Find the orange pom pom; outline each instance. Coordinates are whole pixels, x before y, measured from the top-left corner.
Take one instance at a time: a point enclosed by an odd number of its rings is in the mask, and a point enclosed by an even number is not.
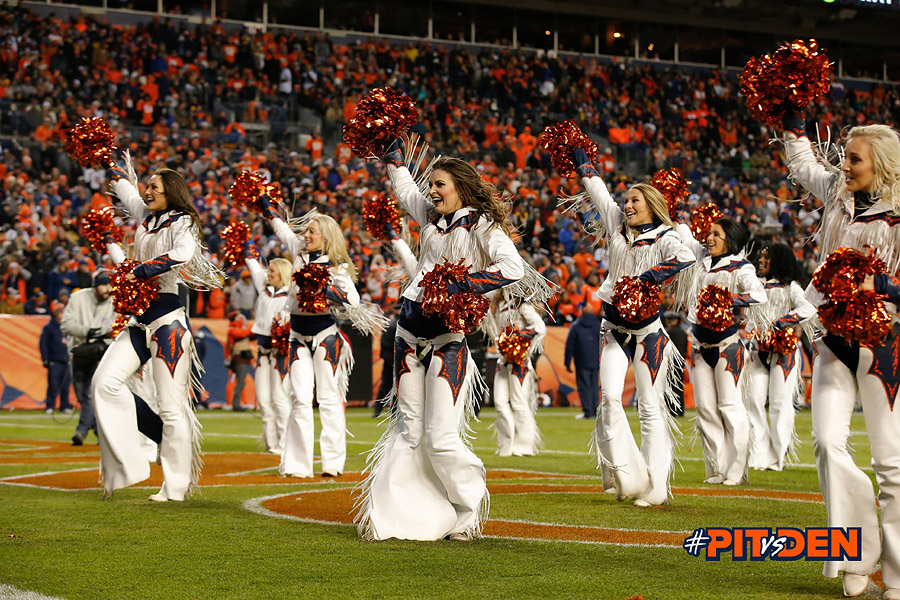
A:
[[[670,218],[675,222],[679,211],[685,204],[688,196],[688,183],[679,169],[672,168],[665,170],[661,170],[656,173],[651,180],[651,185],[661,192],[666,201]]]
[[[142,315],[159,296],[159,287],[156,278],[145,279],[137,278],[131,281],[125,278],[142,262],[126,259],[119,264],[110,279],[114,311],[122,315],[137,316]]]
[[[283,356],[288,356],[290,352],[290,332],[291,330],[289,322],[283,322],[276,317],[272,320],[271,331],[272,345],[278,355]]]
[[[599,158],[599,150],[597,144],[592,141],[579,128],[573,119],[554,125],[547,126],[540,136],[539,143],[544,150],[549,153],[554,168],[564,177],[570,177],[577,174],[576,168],[580,165],[574,164],[572,153],[577,148],[583,148],[592,164]]]
[[[249,210],[265,215],[265,211],[260,201],[263,195],[267,195],[273,204],[281,203],[282,199],[282,192],[279,182],[267,182],[265,176],[261,173],[256,173],[244,170],[235,179],[229,189],[229,193],[236,207],[246,206]]]
[[[733,302],[733,296],[727,289],[711,284],[703,288],[698,295],[696,313],[698,324],[707,329],[719,332],[724,331],[735,324],[732,308]]]
[[[115,340],[118,336],[126,327],[131,318],[130,316],[119,314],[116,318],[113,324],[109,335],[111,339]]]
[[[115,143],[116,134],[104,119],[97,117],[84,117],[69,132],[64,147],[65,151],[83,167],[87,168],[96,165],[100,165],[104,167],[111,166],[113,162],[112,155],[116,148]]]
[[[246,255],[246,242],[249,241],[251,234],[249,225],[243,221],[238,221],[229,225],[222,230],[222,236],[224,240],[222,257],[224,262],[229,265],[235,266],[239,266],[245,263]]]
[[[521,366],[525,362],[531,342],[529,338],[520,335],[516,329],[512,326],[508,326],[500,336],[497,341],[497,347],[499,352],[505,359],[507,363]]]
[[[483,296],[470,292],[462,292],[450,295],[447,288],[449,283],[462,281],[469,272],[462,259],[452,265],[445,259],[443,263],[435,266],[433,270],[425,274],[419,284],[424,290],[422,305],[422,313],[427,316],[439,315],[450,331],[458,333],[468,333],[478,327],[490,306],[489,300]]]
[[[694,210],[691,215],[690,229],[695,238],[704,245],[709,234],[711,228],[714,223],[724,216],[715,204],[709,203]]]
[[[785,329],[773,329],[765,332],[759,337],[758,345],[759,351],[782,355],[787,354],[791,354],[796,350],[798,339],[796,334],[792,328]]]
[[[89,243],[92,249],[102,254],[107,254],[106,236],[111,236],[115,242],[120,243],[124,240],[124,231],[114,221],[115,210],[111,205],[100,209],[92,209],[82,217],[80,233]]]
[[[397,207],[397,202],[392,198],[386,195],[380,195],[363,203],[362,214],[367,231],[373,238],[384,241],[390,241],[386,232],[386,225],[390,224],[394,231],[399,234],[402,228],[402,223],[400,214]]]
[[[840,302],[846,302],[852,300],[857,293],[866,276],[885,272],[886,267],[884,262],[879,259],[871,252],[867,255],[854,249],[842,247],[838,249],[829,256],[824,263],[817,268],[813,275],[812,282],[815,288],[829,300]]]
[[[802,112],[816,98],[828,96],[831,86],[832,66],[824,52],[815,40],[804,41],[798,39],[777,49],[774,53],[749,59],[741,74],[742,94],[752,115],[759,120],[773,128],[780,128],[785,115]]]
[[[818,308],[819,319],[830,333],[844,338],[849,342],[858,342],[861,346],[872,347],[881,346],[890,332],[892,319],[883,302],[884,296],[870,290],[856,292],[855,296],[849,301],[828,300]]]
[[[356,107],[354,116],[344,127],[344,141],[348,144],[355,155],[363,159],[383,157],[392,142],[417,122],[418,112],[412,99],[401,92],[389,87],[373,89]]]
[[[325,289],[331,278],[331,273],[327,266],[321,264],[311,263],[293,273],[293,279],[297,286],[298,311],[312,313],[320,313],[327,312],[329,307],[325,294]]]
[[[641,280],[636,277],[624,276],[617,281],[613,291],[612,302],[622,318],[631,323],[636,323],[644,321],[659,313],[661,305],[659,293],[660,287],[654,283]]]

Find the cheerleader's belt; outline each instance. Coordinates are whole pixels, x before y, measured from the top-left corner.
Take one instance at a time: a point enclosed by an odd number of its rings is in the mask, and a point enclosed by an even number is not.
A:
[[[719,332],[708,329],[698,324],[694,324],[692,330],[693,336],[698,346],[708,348],[728,346],[734,342],[731,338],[738,333],[738,329],[736,325],[732,325],[723,331]]]
[[[312,335],[303,335],[292,329],[291,334],[291,340],[292,342],[296,341],[308,345],[316,346],[321,341],[331,336],[340,333],[336,324],[332,324],[332,325]]]
[[[460,342],[465,340],[464,334],[451,332],[440,335],[434,338],[425,338],[417,337],[399,325],[397,327],[397,336],[404,340],[411,347],[415,348],[417,357],[420,360],[427,356],[433,349],[441,347],[449,343]]]

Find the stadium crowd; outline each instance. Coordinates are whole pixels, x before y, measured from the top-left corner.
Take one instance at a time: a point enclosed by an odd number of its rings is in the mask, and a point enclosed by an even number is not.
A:
[[[552,304],[557,323],[574,322],[586,301],[600,307],[596,292],[605,274],[606,256],[575,218],[557,210],[558,197],[578,192],[578,182],[562,180],[536,142],[543,126],[571,118],[602,143],[598,165],[614,193],[662,168],[679,167],[690,182],[692,206],[714,201],[726,214],[743,218],[761,238],[777,237],[789,243],[808,268],[814,267],[814,246],[808,239],[819,218],[816,202],[790,181],[777,146],[769,143],[774,133],[752,119],[739,95],[737,73],[573,56],[552,58],[525,51],[436,46],[426,42],[391,43],[377,38],[342,46],[322,33],[228,31],[218,24],[190,27],[155,18],[142,26],[112,26],[86,13],[66,20],[44,18],[22,8],[0,7],[0,132],[14,136],[2,142],[3,160],[0,164],[0,313],[48,314],[74,290],[90,286],[90,275],[104,258],[88,249],[77,233],[79,218],[90,208],[108,204],[103,170],[78,168],[61,148],[68,129],[83,116],[102,116],[119,132],[119,147],[131,151],[139,176],[165,165],[179,170],[189,184],[202,217],[204,240],[214,261],[222,249],[221,230],[236,218],[250,223],[262,255],[270,259],[284,252],[265,220],[231,206],[227,192],[234,176],[243,169],[266,171],[283,186],[286,203],[296,216],[316,207],[338,217],[361,275],[359,288],[369,299],[387,306],[397,299],[400,287],[387,276],[395,257],[367,236],[360,215],[362,202],[387,190],[387,176],[380,162],[358,160],[339,139],[342,124],[351,117],[357,101],[371,88],[389,85],[413,97],[422,115],[417,129],[437,152],[463,157],[512,198],[512,215],[522,256],[563,289]],[[878,86],[861,93],[836,82],[830,99],[816,107],[807,121],[837,132],[849,125],[875,121],[896,127],[900,120],[900,95],[896,88]],[[251,311],[255,299],[248,273],[233,271],[224,292],[204,293],[192,299],[192,316],[223,317],[231,310]],[[285,128],[301,108],[318,114],[323,125],[302,148],[290,145]],[[260,123],[271,127],[271,143],[255,148],[241,123]]]

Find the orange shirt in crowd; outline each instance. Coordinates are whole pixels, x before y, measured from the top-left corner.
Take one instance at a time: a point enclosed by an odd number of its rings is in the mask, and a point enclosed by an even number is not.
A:
[[[227,303],[225,293],[220,289],[212,289],[209,294],[209,298],[207,304],[207,318],[225,318],[225,307]]]
[[[314,136],[307,141],[306,148],[307,151],[310,155],[313,160],[321,159],[323,152],[324,144],[322,139]]]
[[[577,272],[582,279],[586,280],[589,274],[597,265],[596,261],[592,255],[585,251],[583,251],[574,253],[573,258]]]

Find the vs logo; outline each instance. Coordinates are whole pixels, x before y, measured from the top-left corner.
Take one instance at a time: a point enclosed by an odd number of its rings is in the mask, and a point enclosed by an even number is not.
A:
[[[857,561],[861,560],[862,535],[861,528],[836,528],[821,527],[802,530],[794,528],[778,528],[774,531],[768,528],[699,528],[684,539],[683,547],[691,556],[698,557],[705,548],[707,561],[719,561],[722,554],[730,552],[734,561],[762,561],[768,559],[779,561],[790,561],[804,559],[808,561],[836,561],[840,560]]]

